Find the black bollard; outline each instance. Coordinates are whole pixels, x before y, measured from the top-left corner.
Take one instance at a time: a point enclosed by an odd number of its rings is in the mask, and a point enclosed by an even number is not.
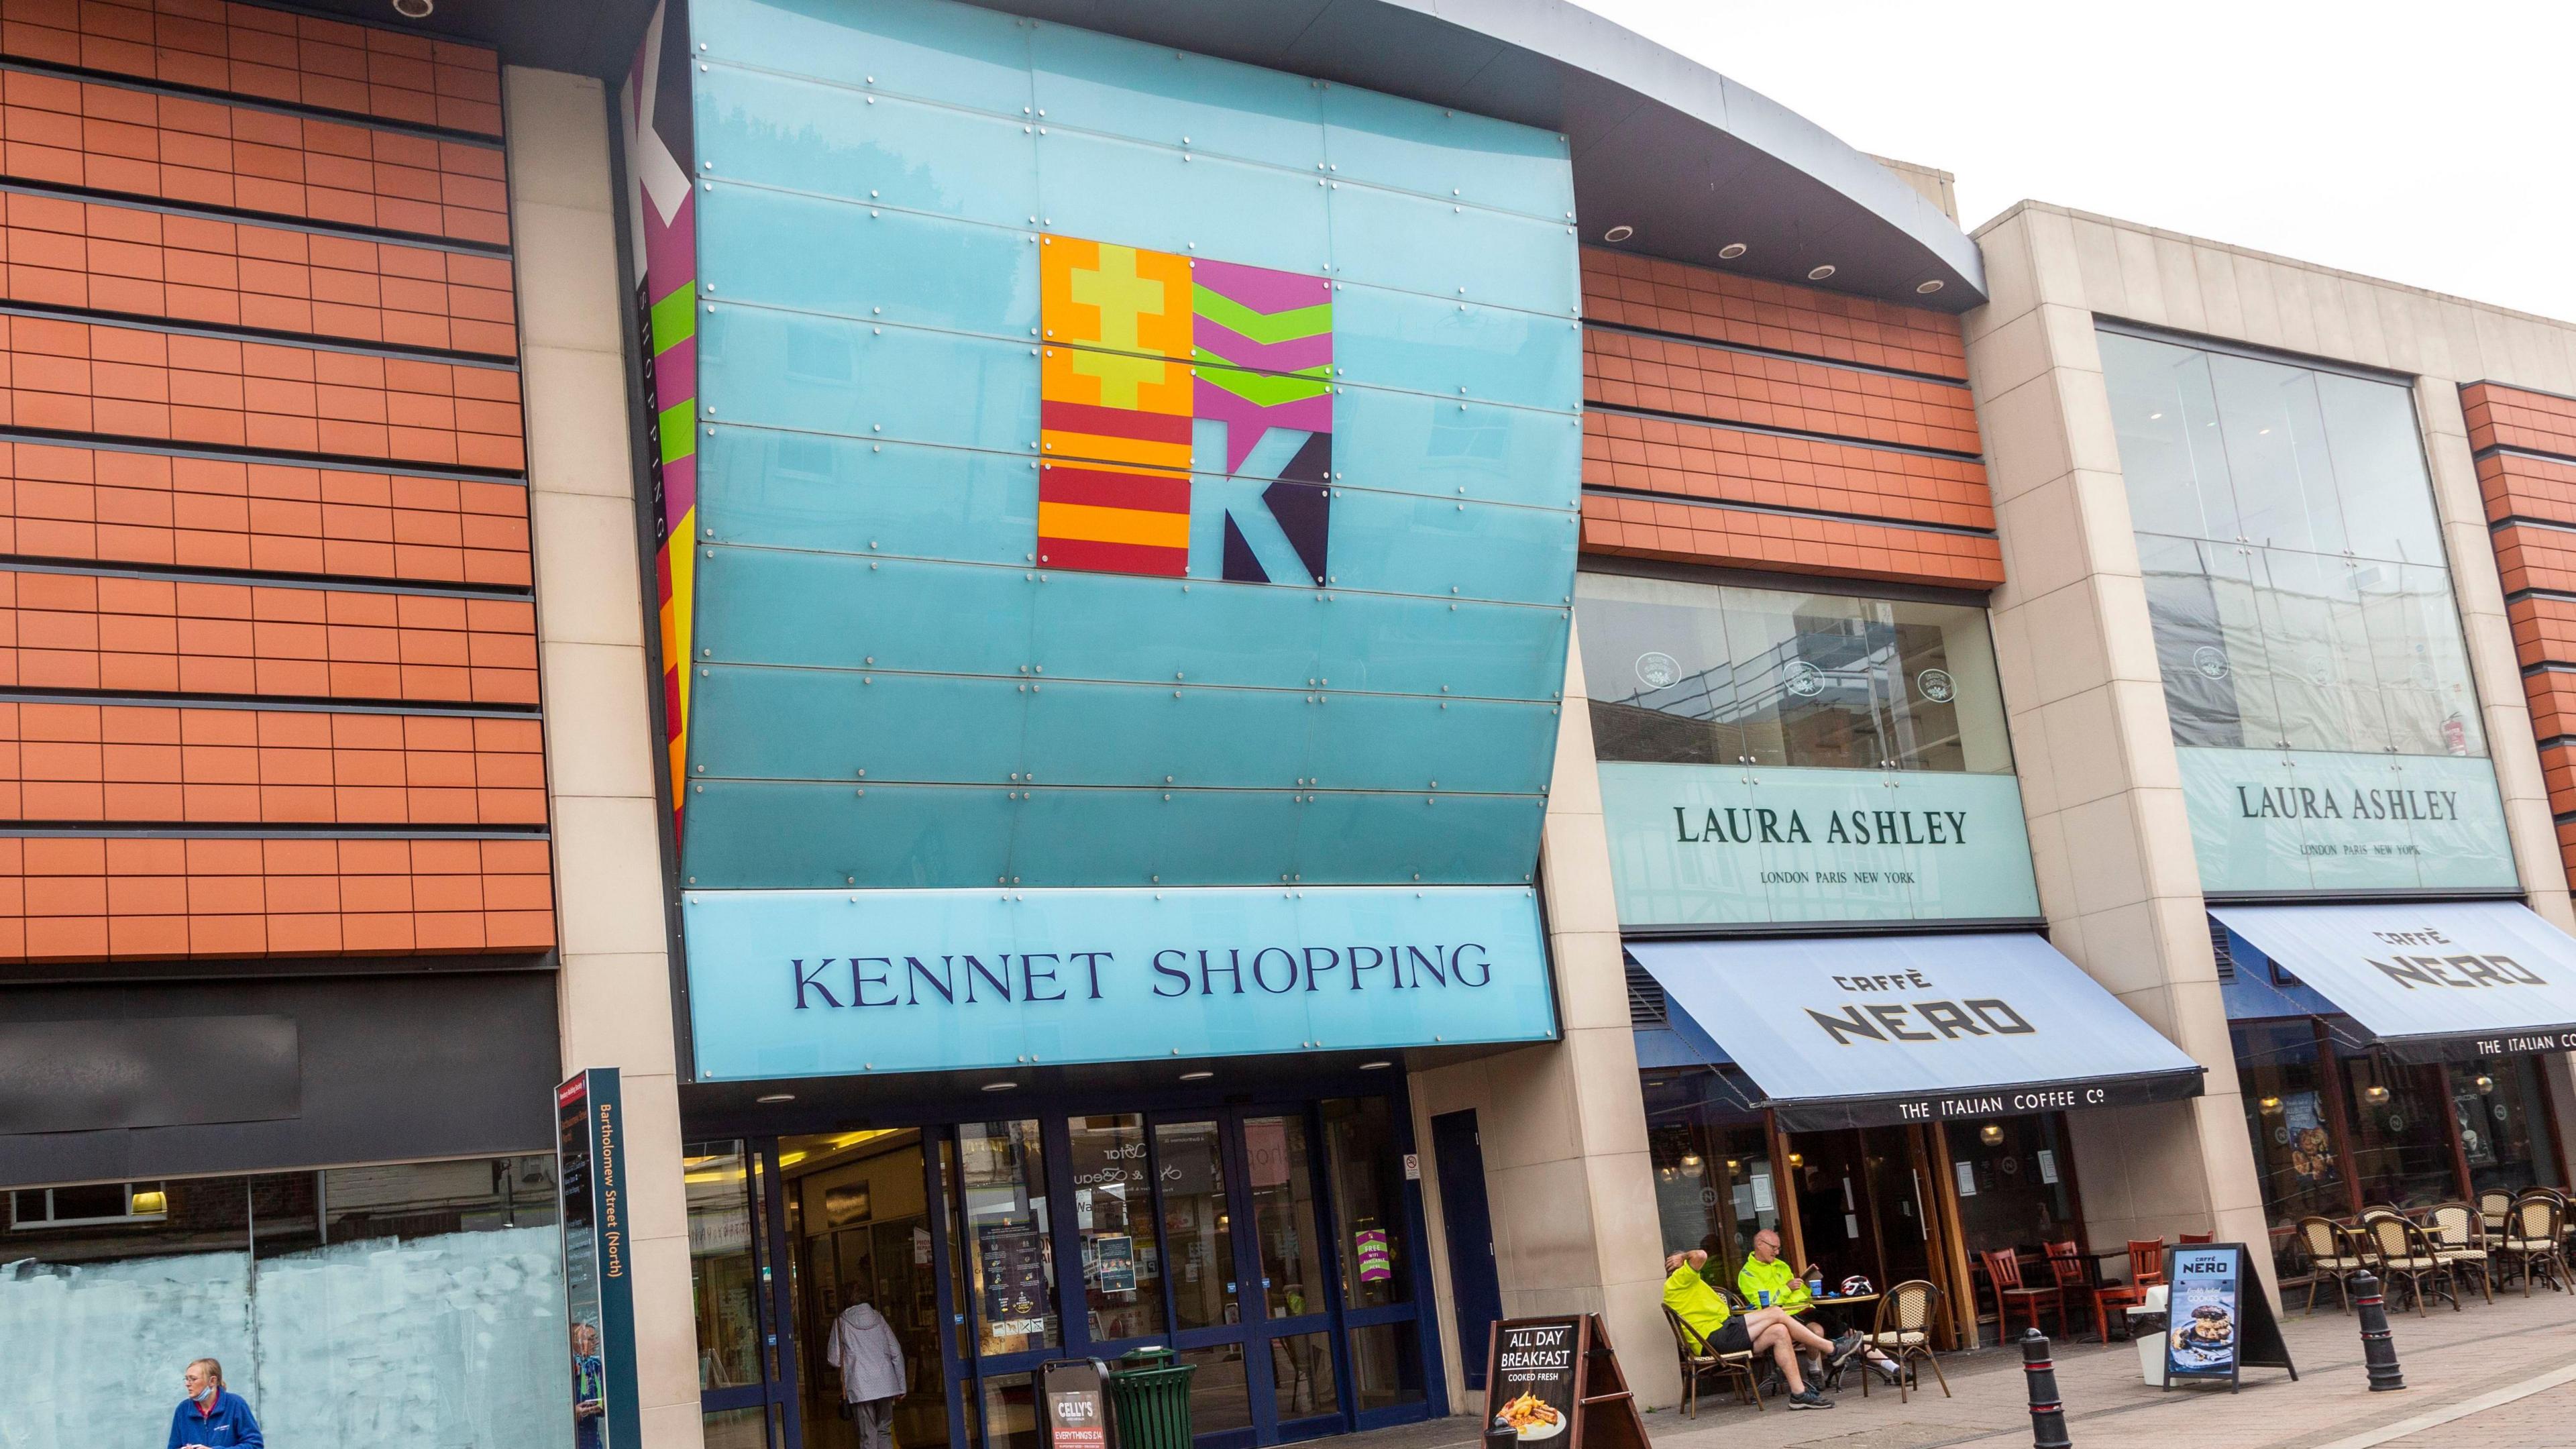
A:
[[[2365,1270],[2349,1280],[2359,1323],[2370,1392],[2401,1390],[2406,1387],[2393,1342],[2379,1280]]]
[[[2035,1328],[2028,1330],[2022,1340],[2035,1449],[2072,1449],[2055,1377],[2050,1341]]]

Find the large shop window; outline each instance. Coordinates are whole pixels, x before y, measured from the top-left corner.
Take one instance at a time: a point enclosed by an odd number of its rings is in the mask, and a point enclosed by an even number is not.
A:
[[[2006,773],[2011,766],[1990,638],[1983,610],[1966,606],[1756,589],[1587,572],[1577,576],[1577,619],[1598,759],[1611,761]]]
[[[512,1449],[569,1449],[571,1386],[553,1158],[523,1156],[93,1186],[13,1189],[0,1259],[0,1401],[10,1405],[7,1444],[42,1449],[164,1442],[186,1364],[212,1356],[251,1405],[271,1443],[404,1449],[431,1439]]]
[[[2104,329],[2099,340],[2176,742],[2185,746],[2473,756],[2485,751],[2410,389],[2403,385]]]

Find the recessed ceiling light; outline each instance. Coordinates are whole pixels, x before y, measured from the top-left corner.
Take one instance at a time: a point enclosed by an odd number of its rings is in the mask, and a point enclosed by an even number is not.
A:
[[[1828,263],[1812,268],[1807,274],[1808,279],[1812,281],[1822,281],[1830,278],[1836,273],[1837,267],[1833,264]]]
[[[426,18],[431,15],[434,9],[434,0],[392,0],[392,7],[397,14],[407,19],[417,20]]]
[[[1728,244],[1721,248],[1718,254],[1721,260],[1732,260],[1743,256],[1749,249],[1746,244],[1738,242]]]
[[[1213,1071],[1207,1070],[1195,1070],[1180,1074],[1179,1081],[1197,1081],[1211,1079],[1214,1075]]]
[[[1628,241],[1635,233],[1632,225],[1622,224],[1610,227],[1603,235],[1604,242],[1617,243]]]
[[[1380,1059],[1360,1064],[1359,1069],[1364,1071],[1384,1069],[1392,1065],[1391,1060]]]
[[[2164,416],[2164,412],[2158,411],[2150,414],[2150,420],[2161,420]]]
[[[1015,1089],[1019,1084],[1014,1081],[1005,1081],[990,1082],[983,1085],[981,1090],[987,1092],[997,1092]]]
[[[1929,295],[1936,293],[1942,290],[1945,284],[1943,280],[1935,278],[1926,280],[1918,284],[1915,290],[1918,294]]]
[[[768,1105],[785,1103],[795,1100],[795,1094],[782,1092],[760,1095],[755,1099],[758,1104]]]

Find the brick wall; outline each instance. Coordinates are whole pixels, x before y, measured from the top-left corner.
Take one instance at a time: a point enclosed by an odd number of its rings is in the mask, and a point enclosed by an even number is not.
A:
[[[2565,861],[2576,881],[2576,400],[2481,381],[2461,387],[2461,397],[2541,759]]]
[[[497,59],[477,48],[221,0],[0,0],[0,420],[0,963],[125,958],[543,951],[555,941]]]
[[[2002,582],[2001,559],[1957,320],[1944,314],[1598,249],[1583,252],[1586,397],[1584,551],[1780,571],[1989,589]]]

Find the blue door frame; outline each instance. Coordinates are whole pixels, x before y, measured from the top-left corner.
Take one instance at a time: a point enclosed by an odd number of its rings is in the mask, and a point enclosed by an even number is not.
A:
[[[989,1380],[1032,1371],[1044,1360],[1069,1357],[1110,1358],[1142,1346],[1190,1350],[1241,1343],[1253,1427],[1200,1437],[1195,1449],[1245,1449],[1446,1416],[1448,1407],[1421,1193],[1408,1095],[1398,1079],[1289,1099],[1217,1099],[1198,1093],[1126,1094],[1035,1111],[999,1103],[983,1120],[1039,1120],[1049,1203],[1048,1246],[1055,1272],[1059,1344],[1003,1355],[977,1355],[978,1311],[949,1193],[958,1158],[954,1123],[920,1124],[939,1319],[951,1449],[1001,1449],[982,1413],[983,1386]],[[1316,1236],[1317,1306],[1293,1318],[1253,1317],[1266,1306],[1258,1244],[1252,1231],[1230,1232],[1241,1322],[1132,1339],[1093,1341],[1082,1274],[1080,1230],[1069,1207],[1073,1201],[1070,1117],[1141,1112],[1149,1153],[1158,1153],[1154,1128],[1174,1122],[1218,1123],[1229,1213],[1237,1224],[1254,1220],[1242,1122],[1287,1116],[1303,1126]],[[1409,1169],[1400,1176],[1410,1300],[1356,1309],[1347,1302],[1320,1103],[1345,1096],[1384,1098],[1395,1146]],[[779,1136],[801,1134],[802,1124],[780,1123],[800,1129],[747,1139],[761,1289],[763,1384],[701,1393],[704,1411],[762,1407],[774,1449],[802,1449],[797,1348],[785,1326],[793,1323],[785,1206],[777,1162]],[[1357,1406],[1349,1331],[1378,1326],[1410,1329],[1419,1363],[1422,1400],[1363,1411]],[[1327,1333],[1336,1393],[1330,1410],[1283,1420],[1279,1415],[1272,1340],[1315,1332]],[[1169,1255],[1159,1275],[1165,1325],[1178,1322]],[[1163,1182],[1155,1170],[1152,1204],[1162,1250]],[[811,1132],[835,1130],[841,1123],[814,1123]]]

